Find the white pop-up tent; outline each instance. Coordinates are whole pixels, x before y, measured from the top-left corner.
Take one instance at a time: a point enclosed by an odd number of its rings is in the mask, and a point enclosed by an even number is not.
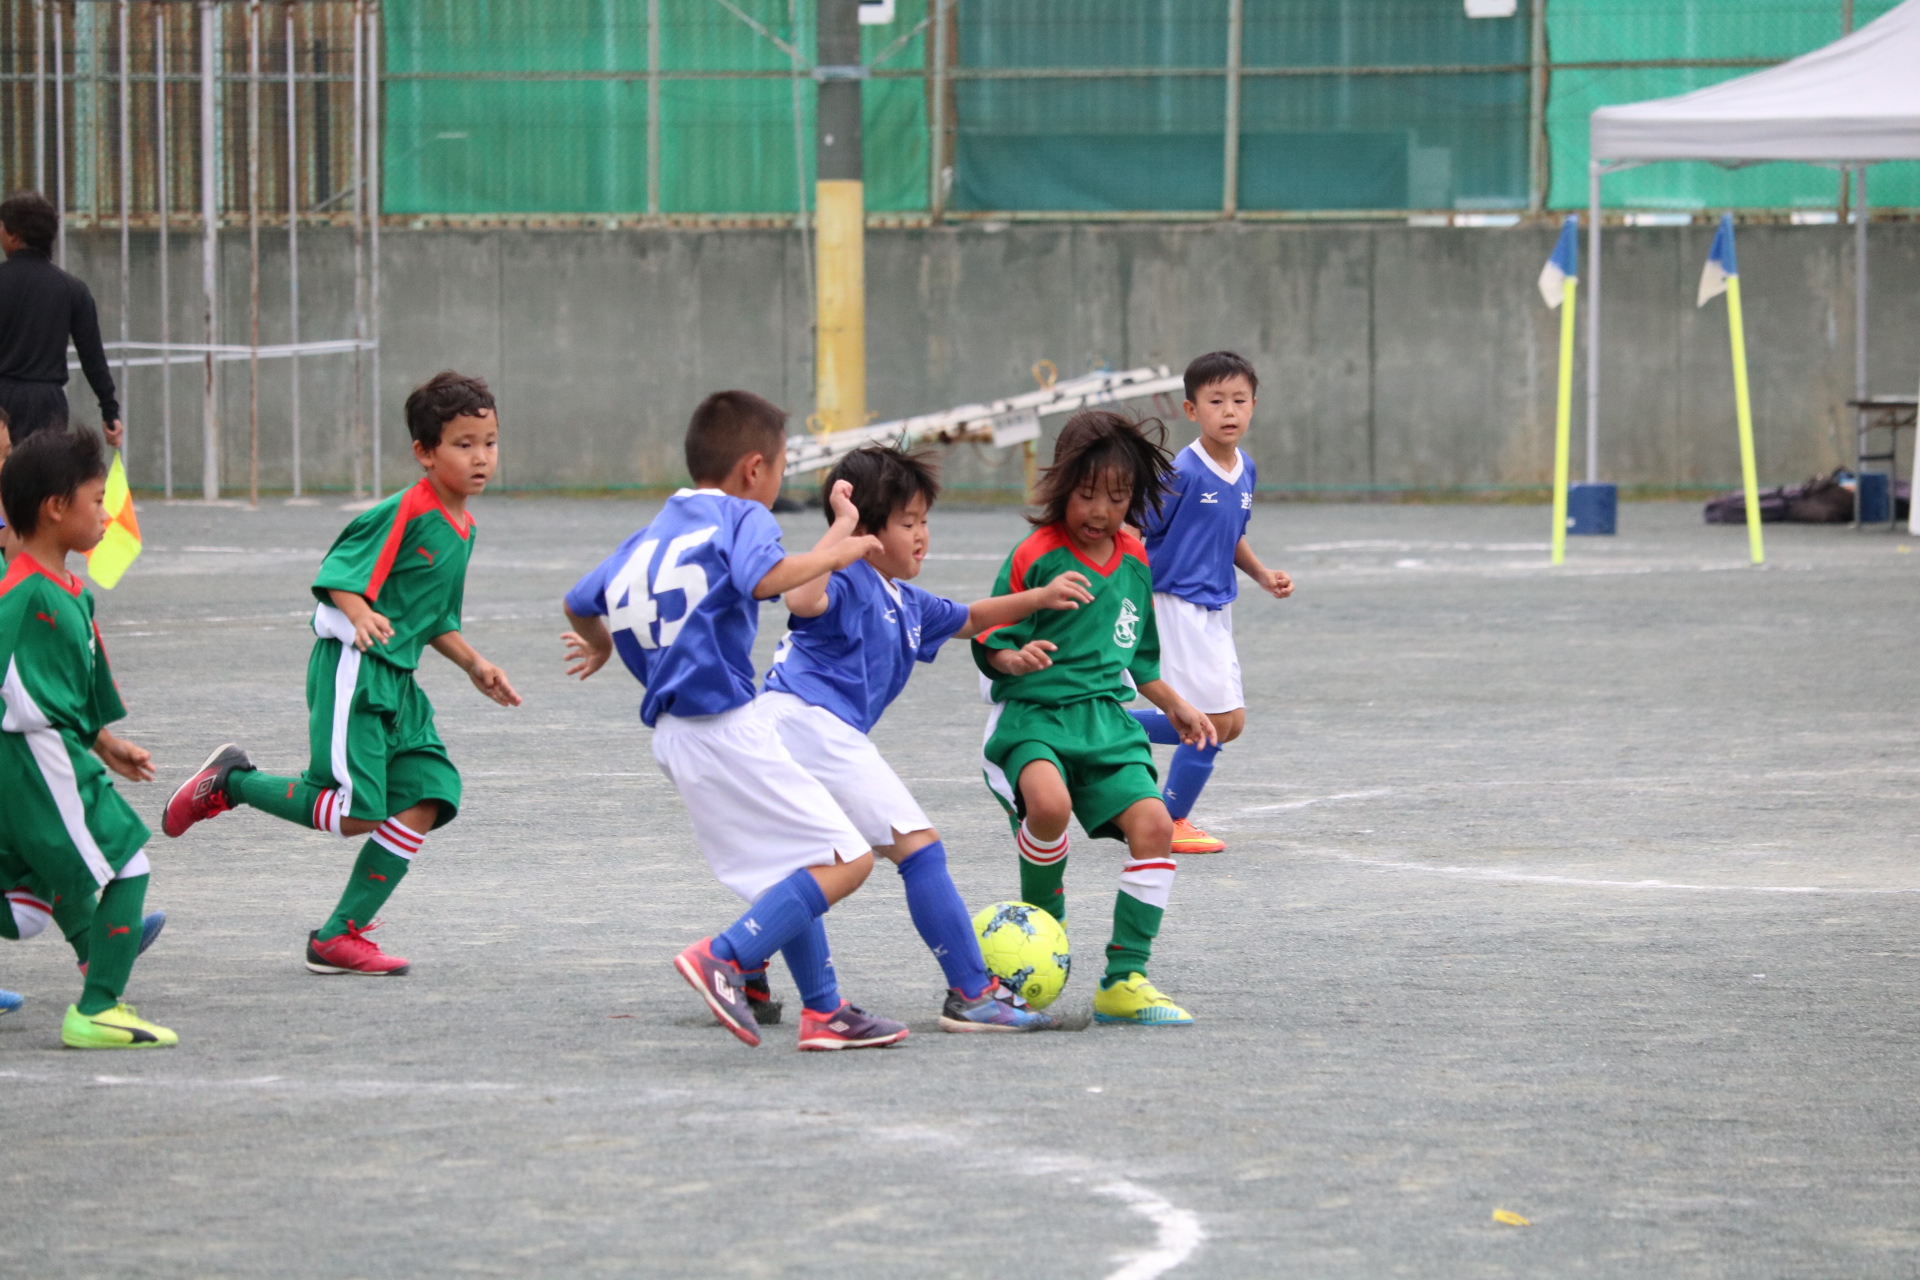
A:
[[[1680,96],[1597,109],[1590,117],[1590,255],[1587,397],[1588,480],[1597,480],[1601,274],[1601,179],[1604,174],[1656,161],[1697,160],[1733,167],[1773,161],[1798,161],[1854,171],[1856,184],[1855,375],[1857,398],[1867,397],[1867,230],[1866,166],[1876,162],[1920,158],[1920,0],[1906,0],[1880,18],[1829,45],[1782,64]]]

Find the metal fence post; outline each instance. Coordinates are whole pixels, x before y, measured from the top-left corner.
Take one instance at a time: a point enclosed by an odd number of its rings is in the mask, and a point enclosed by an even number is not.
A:
[[[359,344],[367,337],[364,231],[364,11],[364,0],[354,0],[352,15],[352,132],[350,171],[350,185],[353,193],[352,208],[354,279],[354,337]],[[356,344],[353,357],[351,443],[353,494],[356,499],[364,494],[364,397],[363,390],[364,350]]]
[[[35,30],[34,74],[34,188],[44,193],[46,187],[45,66],[46,32],[46,0],[34,0]]]
[[[649,216],[658,216],[660,212],[660,27],[659,0],[647,0],[647,49],[646,190],[647,212]]]
[[[164,350],[170,343],[169,234],[170,175],[168,145],[167,80],[170,58],[165,6],[154,3],[155,41],[156,204],[158,228],[159,310],[159,335],[162,346],[161,393],[163,472],[164,497],[171,502],[174,496],[171,385],[171,352]]]
[[[259,295],[260,273],[259,242],[260,92],[260,34],[261,0],[248,0],[248,63],[247,106],[249,269],[249,506],[258,508],[259,472]]]
[[[56,246],[56,262],[65,268],[67,235],[65,93],[65,63],[62,30],[62,12],[57,0],[53,15],[53,54],[55,165],[55,205],[59,218]]]
[[[1241,74],[1244,0],[1229,0],[1225,82],[1224,168],[1222,214],[1224,219],[1234,219],[1238,213],[1238,176],[1240,145]]]
[[[291,357],[290,374],[291,489],[293,497],[302,497],[302,473],[299,336],[299,279],[298,236],[299,192],[295,9],[294,0],[288,0],[285,9],[287,83],[286,87],[287,143],[286,165],[289,275],[289,340],[297,349]]]
[[[202,426],[202,498],[210,502],[219,498],[220,451],[215,354],[210,348],[217,342],[218,233],[219,159],[216,128],[218,81],[217,71],[216,6],[213,0],[199,0],[201,73],[200,117],[201,137],[202,270],[204,341],[210,349],[204,355]]]
[[[132,154],[131,150],[130,73],[131,18],[129,0],[118,0],[119,59],[118,154],[119,235],[121,376],[119,388],[120,420],[124,426],[128,416],[130,355],[127,345],[130,341],[130,218]]]
[[[947,81],[949,0],[932,0],[934,11],[932,95],[929,112],[930,130],[929,161],[929,210],[931,222],[942,221],[947,191],[945,173],[950,161],[947,155]]]
[[[1544,118],[1546,89],[1546,0],[1531,0],[1529,65],[1528,210],[1530,215],[1537,215],[1543,210],[1546,196],[1544,186],[1547,176],[1546,122]]]
[[[380,37],[383,13],[377,0],[370,0],[366,9],[367,44],[366,113],[367,142],[364,174],[370,230],[370,275],[367,337],[373,343],[370,354],[371,478],[372,496],[377,500],[382,494],[381,426],[382,422],[380,327],[381,282],[381,134]]]

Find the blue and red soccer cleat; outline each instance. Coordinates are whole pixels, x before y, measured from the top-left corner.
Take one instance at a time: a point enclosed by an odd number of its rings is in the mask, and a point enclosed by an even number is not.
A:
[[[899,1043],[908,1037],[909,1029],[904,1024],[871,1015],[843,1000],[838,1009],[829,1013],[819,1013],[809,1009],[802,1010],[798,1048],[803,1051],[826,1051],[867,1048],[883,1048]]]
[[[252,771],[254,767],[245,751],[231,742],[216,748],[199,770],[178,788],[169,800],[163,814],[162,828],[166,835],[177,838],[198,822],[214,817],[235,807],[228,794],[228,780],[234,771]]]
[[[722,960],[712,953],[710,937],[702,939],[684,950],[675,958],[674,967],[688,983],[698,991],[707,1005],[724,1027],[749,1046],[758,1047],[761,1042],[758,1027],[744,984],[744,976],[735,962]]]
[[[980,997],[968,1001],[958,990],[949,989],[940,1018],[940,1028],[947,1032],[1024,1032],[1059,1029],[1060,1023],[1055,1017],[1032,1009],[1022,997],[995,977]]]

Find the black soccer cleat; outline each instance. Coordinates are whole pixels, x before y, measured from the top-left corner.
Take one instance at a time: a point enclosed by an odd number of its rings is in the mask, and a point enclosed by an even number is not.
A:
[[[764,969],[757,973],[747,975],[742,985],[757,1023],[762,1026],[780,1024],[784,1003],[772,996],[768,980]]]

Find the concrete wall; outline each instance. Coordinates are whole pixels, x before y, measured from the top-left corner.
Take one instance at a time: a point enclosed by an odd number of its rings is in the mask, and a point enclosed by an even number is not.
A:
[[[1385,227],[990,225],[868,233],[870,408],[885,418],[1026,390],[1041,357],[1069,375],[1094,365],[1181,364],[1207,348],[1234,347],[1254,360],[1264,380],[1252,447],[1264,486],[1323,490],[1539,484],[1548,478],[1558,322],[1533,292],[1553,231]],[[443,366],[478,372],[495,384],[506,429],[502,480],[513,486],[664,484],[682,480],[678,435],[690,406],[708,389],[744,385],[787,405],[801,421],[810,407],[811,361],[807,275],[799,236],[784,231],[385,231],[382,397],[388,486],[411,473],[399,408],[409,387]],[[1715,485],[1738,477],[1724,303],[1696,311],[1692,299],[1710,228],[1646,228],[1607,233],[1602,477],[1631,485]],[[1843,227],[1751,227],[1739,233],[1762,476],[1771,483],[1833,467],[1851,453],[1852,253]],[[1910,393],[1920,379],[1920,224],[1872,227],[1874,389]],[[350,362],[333,357],[303,361],[304,463],[309,484],[347,484]],[[352,306],[351,240],[337,231],[302,233],[303,337],[347,336]],[[160,483],[159,374],[136,369],[128,396],[135,484]],[[288,480],[287,362],[267,364],[261,390],[263,484],[284,489]],[[173,391],[175,484],[197,492],[200,472],[200,372],[178,366]],[[118,332],[117,235],[75,235],[72,264],[94,287],[109,338]],[[246,483],[246,365],[222,367],[223,477],[230,488]],[[175,339],[199,340],[198,240],[176,235],[170,260]],[[222,341],[246,340],[246,235],[224,236]],[[287,335],[284,235],[263,233],[262,341]],[[158,336],[156,236],[134,238],[134,338]],[[1017,461],[969,446],[948,462],[958,484],[1016,485]],[[81,415],[93,417],[92,398],[76,386]]]

